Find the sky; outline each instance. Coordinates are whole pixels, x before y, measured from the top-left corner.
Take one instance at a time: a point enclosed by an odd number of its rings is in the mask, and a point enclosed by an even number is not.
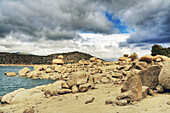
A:
[[[29,53],[37,55],[47,55],[57,53],[69,52],[76,51],[84,52],[103,59],[108,59],[117,58],[125,54],[129,54],[135,52],[140,56],[150,54],[151,52],[151,47],[155,44],[159,44],[165,47],[170,47],[170,0],[0,0],[0,52],[20,52]]]

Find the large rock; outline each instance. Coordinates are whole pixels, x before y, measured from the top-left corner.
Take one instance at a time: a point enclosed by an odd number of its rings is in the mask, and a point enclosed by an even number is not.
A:
[[[56,88],[60,89],[63,88],[69,88],[69,87],[65,81],[60,80],[53,83],[53,85],[57,87]]]
[[[62,65],[64,64],[64,61],[61,59],[54,59],[52,62],[53,64]]]
[[[127,100],[116,100],[115,103],[119,106],[124,106],[128,104]]]
[[[58,65],[54,67],[54,71],[56,72],[60,72],[58,71],[62,70],[62,66],[60,65]]]
[[[45,70],[50,66],[44,65],[35,65],[34,68],[34,70],[40,71]]]
[[[59,54],[58,59],[63,59],[63,57],[64,56],[60,55]]]
[[[30,93],[25,90],[26,91],[18,91],[16,95],[11,99],[11,103],[20,102],[25,101],[30,95]]]
[[[1,100],[2,103],[10,103],[12,98],[12,97],[11,93],[4,95]]]
[[[139,61],[145,61],[149,63],[151,63],[153,60],[153,56],[151,55],[146,55],[141,57],[140,56]]]
[[[50,69],[52,68],[47,68],[46,71],[46,73],[51,73],[55,70]]]
[[[45,86],[42,90],[43,91],[45,96],[48,97],[58,95],[58,92],[63,88],[60,86],[56,86],[52,84],[49,84]]]
[[[163,55],[157,55],[153,57],[153,59],[154,61],[165,61],[168,60],[168,57],[167,56],[163,56]],[[159,59],[159,60],[158,60]],[[161,59],[161,60],[160,60]]]
[[[131,101],[132,99],[132,101],[136,100],[140,100],[142,97],[142,85],[141,78],[139,77],[140,76],[134,73],[130,73],[132,74],[128,77],[123,86],[121,89],[121,94],[116,98],[119,100],[123,100],[123,99]]]
[[[146,98],[146,97],[149,93],[149,87],[147,86],[142,86],[142,98]]]
[[[95,57],[94,57],[90,58],[91,63],[92,62],[94,62],[98,59]]]
[[[1,102],[4,103],[14,103],[24,101],[30,96],[30,93],[25,90],[26,89],[21,88],[19,89],[14,91],[3,96]]]
[[[75,85],[73,86],[72,87],[72,92],[74,93],[78,93],[79,91],[77,86]]]
[[[89,84],[84,84],[79,86],[79,90],[80,92],[84,92],[88,90],[89,89],[91,85]]]
[[[39,77],[39,76],[44,74],[44,72],[42,71],[34,70],[32,71],[27,73],[26,76],[26,77],[30,78]]]
[[[154,87],[155,89],[158,84],[158,77],[160,73],[161,69],[160,66],[155,65],[153,66],[152,66],[148,68],[143,70],[138,73],[140,76],[142,83],[143,86],[147,86],[152,89],[153,89]]]
[[[5,72],[4,74],[7,76],[16,76],[18,74],[15,72]]]
[[[148,64],[146,62],[140,61],[136,63],[135,66],[136,69],[142,70],[148,67]]]
[[[89,76],[89,73],[87,73],[84,71],[77,71],[79,72],[75,72],[71,75],[70,76],[70,80],[73,84],[74,85],[78,85],[87,83],[87,80]]]
[[[118,60],[121,61],[129,61],[130,63],[131,59],[132,58],[124,57],[119,57]]]
[[[30,73],[30,69],[27,67],[24,68],[19,71],[19,76],[25,76],[29,71]]]
[[[59,91],[59,94],[63,94],[70,93],[73,91],[69,89],[63,89]]]
[[[170,60],[167,60],[164,65],[160,73],[159,78],[159,84],[165,89],[166,89],[170,90]]]
[[[97,74],[93,75],[94,79],[94,83],[100,83],[102,78],[102,75],[100,74]]]

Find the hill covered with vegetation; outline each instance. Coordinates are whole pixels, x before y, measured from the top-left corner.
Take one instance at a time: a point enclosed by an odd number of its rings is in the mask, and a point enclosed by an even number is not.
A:
[[[88,60],[92,57],[94,56],[81,52],[75,51],[76,52],[63,53],[57,54],[53,54],[46,56],[41,56],[28,54],[24,54],[10,53],[1,52],[0,55],[0,64],[31,64],[29,65],[34,64],[51,64],[53,59],[57,58],[59,55],[63,55],[64,59],[63,59],[65,63],[75,63],[82,59]]]

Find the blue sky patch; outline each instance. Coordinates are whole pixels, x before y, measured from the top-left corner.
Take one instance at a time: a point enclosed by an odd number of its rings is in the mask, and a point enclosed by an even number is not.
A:
[[[132,28],[129,28],[124,21],[123,21],[119,18],[118,17],[114,17],[114,13],[110,13],[106,11],[105,10],[105,15],[107,19],[111,22],[113,23],[111,24],[113,24],[115,29],[118,29],[120,33],[127,33],[134,32],[136,31]]]

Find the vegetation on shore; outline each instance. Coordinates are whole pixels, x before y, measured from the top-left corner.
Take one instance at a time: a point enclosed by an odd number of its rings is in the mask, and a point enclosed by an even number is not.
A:
[[[155,45],[152,46],[151,55],[154,56],[158,55],[162,55],[170,57],[170,47],[166,48],[164,48],[160,45],[155,44]]]
[[[24,64],[28,65],[39,64],[52,64],[52,62],[51,61],[56,58],[60,55],[63,55],[64,57],[64,59],[63,59],[66,64],[69,63],[76,63],[82,59],[88,60],[92,57],[94,56],[81,52],[76,51],[74,52],[65,53],[57,54],[53,54],[46,56],[31,55],[27,54],[28,55],[24,54],[20,54],[6,53],[0,53],[0,64]]]

